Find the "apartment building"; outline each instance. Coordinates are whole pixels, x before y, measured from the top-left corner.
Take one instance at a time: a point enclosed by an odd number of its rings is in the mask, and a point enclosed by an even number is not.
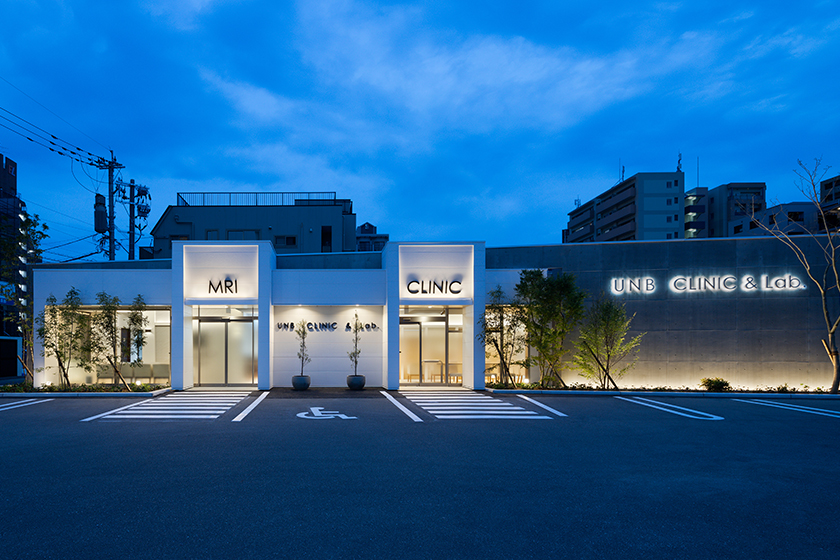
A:
[[[679,239],[684,237],[684,173],[680,171],[638,173],[616,185],[570,212],[567,230],[564,234],[564,242],[572,243],[639,240],[656,240]]]

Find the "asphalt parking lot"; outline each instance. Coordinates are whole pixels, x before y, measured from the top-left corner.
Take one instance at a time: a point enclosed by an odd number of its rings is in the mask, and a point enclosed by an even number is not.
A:
[[[608,397],[494,395],[470,392],[441,395],[368,389],[361,395],[313,391],[303,396],[286,392],[201,395],[172,394],[154,399],[81,398],[65,399],[0,399],[0,467],[5,478],[0,498],[2,556],[10,558],[654,558],[838,558],[840,538],[834,519],[840,503],[834,488],[840,462],[840,400],[787,399],[761,404],[735,399],[648,397],[646,401]]]

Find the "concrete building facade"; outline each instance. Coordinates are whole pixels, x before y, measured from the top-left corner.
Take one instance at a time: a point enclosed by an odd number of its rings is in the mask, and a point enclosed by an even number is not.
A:
[[[773,237],[760,238],[591,243],[487,249],[482,242],[388,243],[381,253],[327,253],[278,255],[269,241],[174,241],[172,259],[38,266],[35,271],[36,314],[51,293],[60,299],[72,285],[81,289],[84,304],[93,306],[97,292],[104,291],[128,303],[140,292],[148,303],[149,335],[142,369],[124,367],[124,374],[135,380],[169,381],[178,389],[199,385],[240,385],[264,388],[289,386],[291,377],[300,369],[293,326],[302,320],[308,329],[312,363],[305,368],[315,386],[342,386],[351,366],[346,354],[351,344],[350,323],[357,314],[364,326],[360,372],[367,376],[368,385],[394,389],[407,385],[459,385],[480,390],[492,377],[493,354],[476,341],[476,328],[485,307],[486,294],[498,286],[511,296],[523,268],[572,273],[591,299],[604,292],[622,302],[634,317],[631,334],[644,333],[637,365],[619,384],[626,387],[697,387],[702,377],[723,377],[736,386],[751,388],[778,385],[828,387],[833,372],[822,346],[824,331],[819,294],[790,250]],[[36,384],[57,382],[55,365],[42,358],[36,362]],[[98,376],[74,369],[73,382],[94,382]],[[805,243],[802,250],[816,262],[822,257],[818,247]],[[564,371],[566,382],[583,381],[575,371]],[[536,381],[536,371],[524,371],[524,378]]]
[[[169,206],[152,230],[153,248],[141,251],[141,258],[172,258],[172,241],[200,240],[217,241],[265,240],[271,242],[277,254],[347,252],[356,250],[356,219],[350,199],[337,199],[335,192],[308,192],[304,193],[178,193],[176,206]]]
[[[621,182],[569,213],[568,227],[564,235],[564,242],[571,243],[641,240],[681,239],[684,235],[684,172],[677,172],[638,173]]]

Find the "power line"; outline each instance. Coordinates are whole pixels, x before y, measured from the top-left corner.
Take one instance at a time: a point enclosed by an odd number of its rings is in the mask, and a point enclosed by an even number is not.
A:
[[[31,201],[23,198],[24,197],[18,197],[22,199],[27,205],[31,205],[39,207],[61,215],[75,220],[80,222],[88,226],[90,225],[88,221],[83,220],[74,216],[60,212],[54,209]]]
[[[34,102],[46,110],[54,116],[72,128],[107,150],[109,148],[96,140],[73,125],[39,102],[22,90],[10,82],[1,75],[0,78],[2,80]]]
[[[48,149],[58,154],[88,165],[95,165],[94,160],[84,161],[69,153],[75,154],[77,153],[64,147],[53,148],[48,145],[36,140],[29,136],[0,123],[0,127],[2,127],[32,142]],[[0,117],[25,130],[30,133],[32,132],[19,125],[4,117]],[[56,146],[58,145],[48,140],[44,140]],[[41,136],[33,133],[32,135],[40,138]]]
[[[92,158],[97,158],[98,156],[80,147],[76,146],[72,143],[62,139],[8,110],[0,106],[0,110],[10,115],[16,119],[25,123],[31,127],[51,137],[47,138],[36,132],[6,117],[0,116],[0,117],[18,127],[36,136],[53,145],[58,147],[57,143],[50,140],[53,139],[59,142],[73,147],[79,152],[83,152]],[[62,146],[62,148],[81,157],[82,155]]]
[[[73,168],[73,160],[70,161],[71,165],[71,173],[78,184],[83,188],[88,191],[95,194],[99,191],[95,191],[86,186],[80,181],[78,179],[75,174],[75,172]]]
[[[51,252],[56,249],[64,246],[77,243],[91,238],[99,234],[94,233],[90,235],[83,237],[61,244],[55,246],[50,248],[42,248],[43,251]]]
[[[79,257],[71,258],[67,259],[69,260],[61,261],[62,263],[66,263],[78,260],[84,259],[91,256],[98,254],[99,254],[100,251],[95,251],[95,252],[84,255]],[[90,262],[94,262],[92,261],[87,261]]]

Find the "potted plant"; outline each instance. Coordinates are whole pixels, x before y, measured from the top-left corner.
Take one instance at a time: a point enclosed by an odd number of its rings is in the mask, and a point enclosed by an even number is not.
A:
[[[300,360],[301,365],[300,374],[292,377],[292,388],[299,391],[306,390],[310,385],[310,376],[304,374],[304,365],[312,361],[307,351],[306,340],[308,333],[305,320],[302,320],[296,324],[294,332],[300,344],[297,355]]]
[[[353,350],[347,353],[351,362],[353,370],[353,374],[347,376],[347,385],[352,390],[360,390],[364,388],[365,384],[365,375],[358,375],[358,364],[361,351],[359,347],[360,335],[363,329],[363,325],[358,316],[357,311],[354,316],[354,320],[351,326],[351,330],[353,337]]]

